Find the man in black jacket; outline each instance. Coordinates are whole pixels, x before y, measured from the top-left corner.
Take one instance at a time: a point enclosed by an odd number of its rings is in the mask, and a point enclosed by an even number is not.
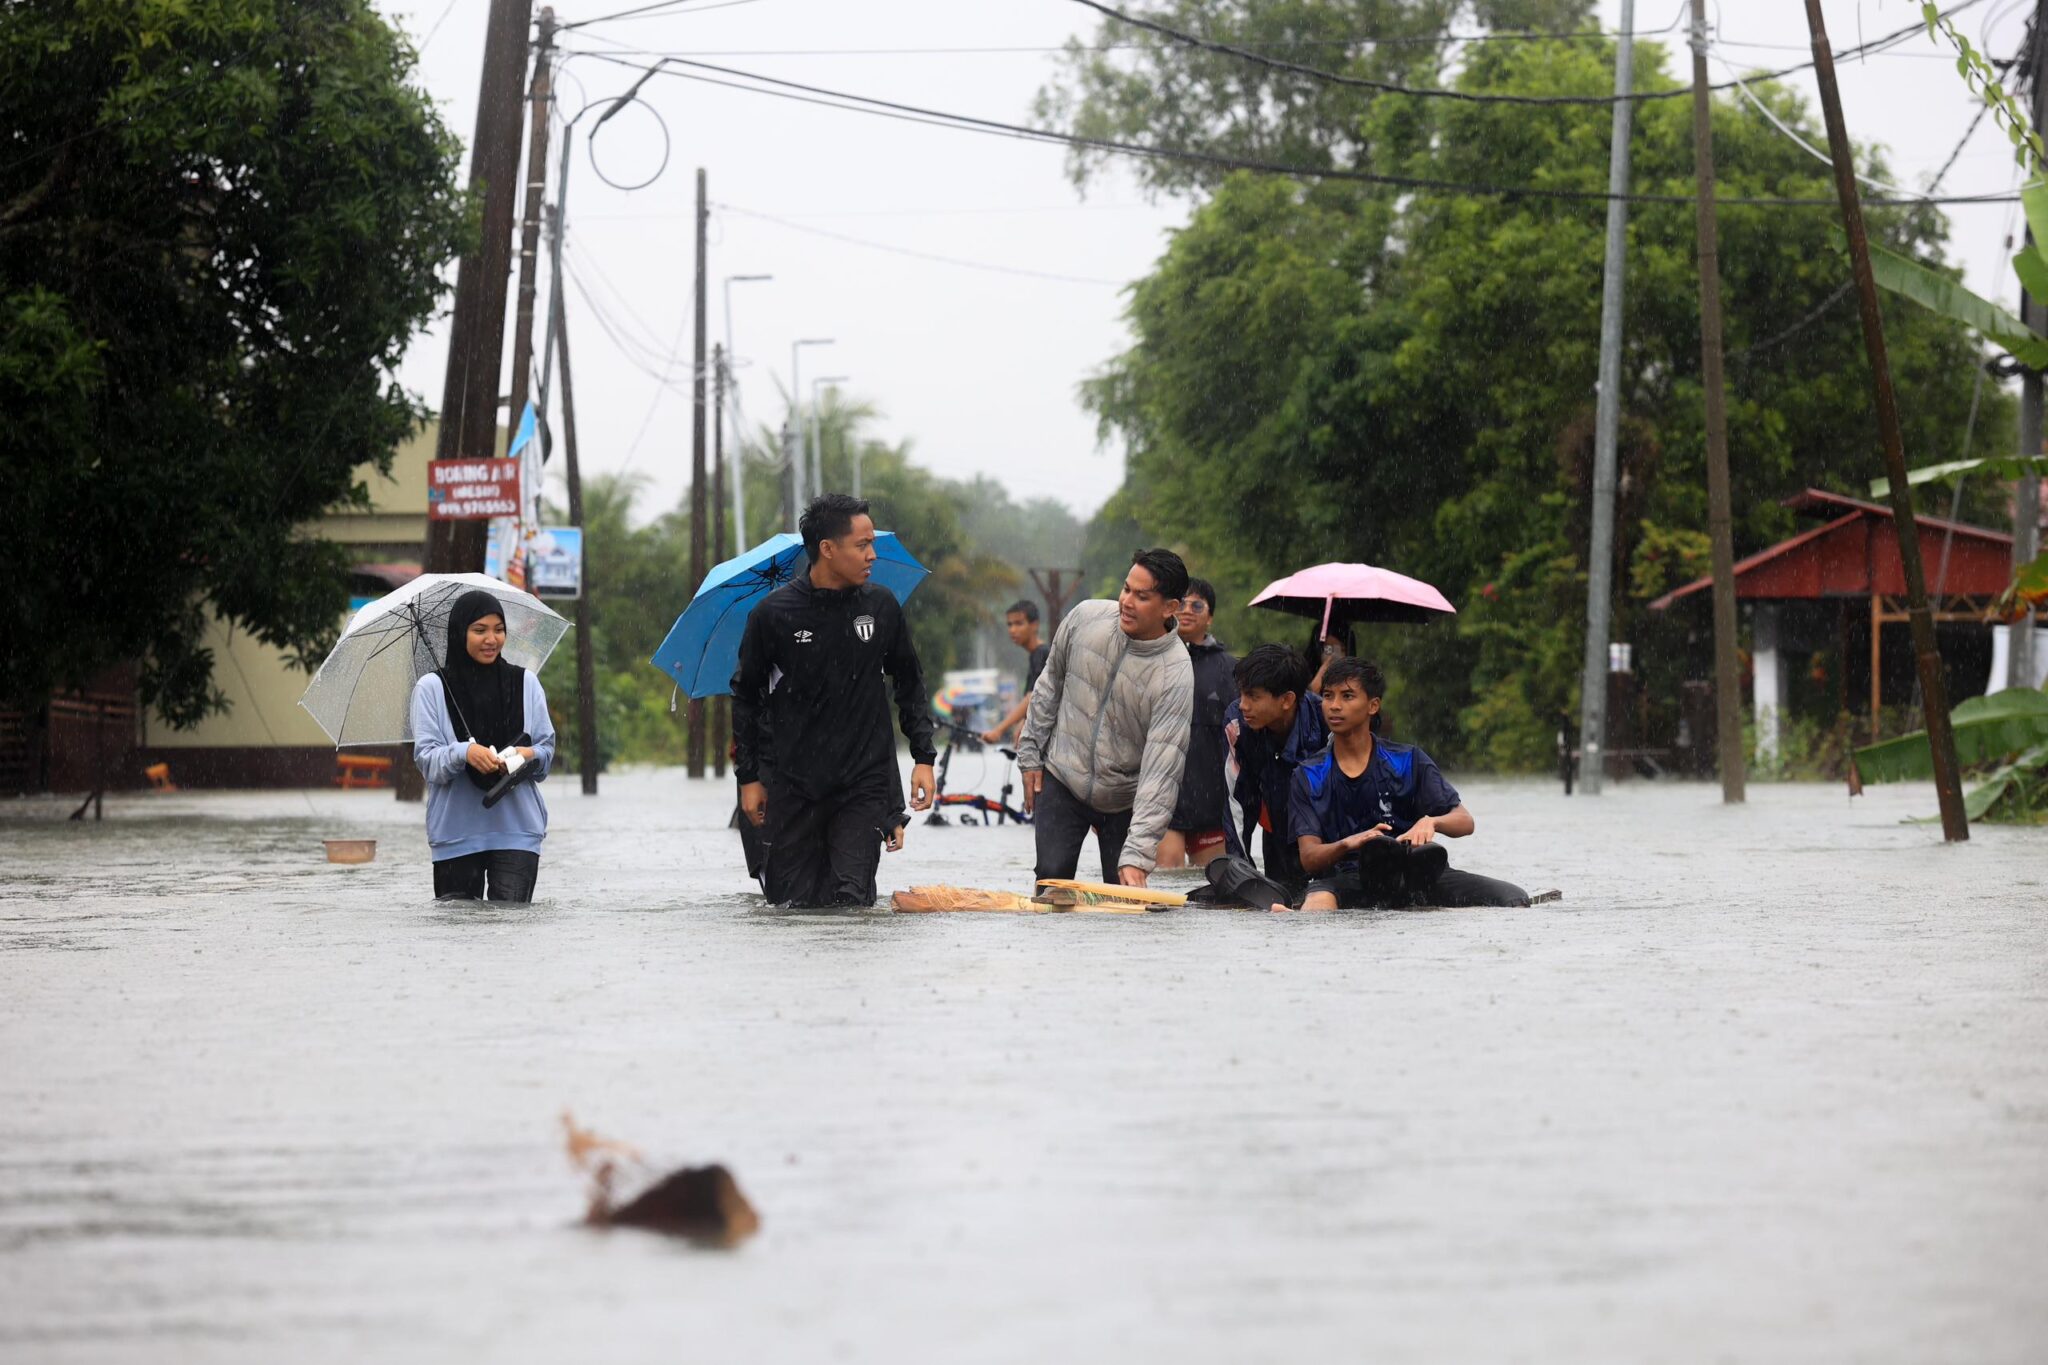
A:
[[[1177,624],[1180,637],[1187,648],[1194,675],[1193,710],[1187,760],[1173,817],[1160,845],[1157,865],[1161,870],[1188,866],[1203,867],[1226,851],[1228,792],[1226,788],[1223,729],[1226,710],[1238,695],[1233,675],[1238,661],[1211,632],[1216,595],[1213,585],[1200,577],[1190,577]]]
[[[732,685],[732,714],[742,811],[766,836],[765,888],[769,900],[780,905],[872,904],[881,846],[901,847],[901,791],[889,715],[890,679],[901,728],[913,756],[911,809],[928,809],[934,787],[933,723],[912,636],[894,594],[870,582],[876,531],[866,501],[831,493],[812,501],[799,522],[810,568],[757,603],[748,620]],[[773,754],[763,754],[763,728],[772,732]]]

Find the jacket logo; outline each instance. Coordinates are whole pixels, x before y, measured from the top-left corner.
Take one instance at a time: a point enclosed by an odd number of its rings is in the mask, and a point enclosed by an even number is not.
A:
[[[793,633],[795,641],[800,644],[807,644],[811,642],[813,638],[813,633],[808,630],[799,630]]]
[[[854,622],[854,629],[859,638],[864,642],[870,641],[873,637],[875,624],[873,616],[863,615],[856,618]]]

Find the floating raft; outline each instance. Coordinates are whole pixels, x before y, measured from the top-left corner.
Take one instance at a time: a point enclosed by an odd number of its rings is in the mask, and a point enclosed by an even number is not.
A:
[[[1035,895],[941,885],[915,886],[891,895],[892,908],[898,913],[979,912],[1038,914],[1060,913],[1141,914],[1181,907],[1188,903],[1185,895],[1116,885],[1050,879],[1039,882]],[[1553,889],[1532,893],[1529,904],[1535,906],[1561,902],[1561,892]],[[1407,913],[1507,907],[1462,907],[1408,906],[1387,908]],[[1221,903],[1210,908],[1239,909],[1247,907]]]
[[[927,913],[972,911],[1006,913],[1087,913],[1142,914],[1185,906],[1187,897],[1174,893],[1107,884],[1050,879],[1039,882],[1035,895],[938,885],[917,886],[891,895],[893,910],[903,913]]]

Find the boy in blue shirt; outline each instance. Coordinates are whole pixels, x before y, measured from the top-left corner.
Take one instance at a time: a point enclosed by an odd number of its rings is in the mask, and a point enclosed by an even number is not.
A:
[[[1328,747],[1295,770],[1290,796],[1289,827],[1297,839],[1301,865],[1311,881],[1303,910],[1411,906],[1527,906],[1531,900],[1522,887],[1451,868],[1437,837],[1464,837],[1474,832],[1475,820],[1429,755],[1417,747],[1380,740],[1377,733],[1385,680],[1376,665],[1354,658],[1337,658],[1328,665],[1321,680],[1322,712],[1332,738]]]

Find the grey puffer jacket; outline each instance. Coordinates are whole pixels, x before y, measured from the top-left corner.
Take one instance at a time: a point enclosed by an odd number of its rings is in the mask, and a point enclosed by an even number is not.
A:
[[[1081,603],[1061,622],[1047,663],[1034,689],[1017,759],[1021,770],[1045,769],[1086,805],[1105,812],[1133,811],[1120,865],[1153,870],[1158,842],[1170,825],[1185,765],[1193,705],[1193,671],[1187,650],[1173,629],[1154,641],[1135,641],[1123,631],[1114,600]]]

